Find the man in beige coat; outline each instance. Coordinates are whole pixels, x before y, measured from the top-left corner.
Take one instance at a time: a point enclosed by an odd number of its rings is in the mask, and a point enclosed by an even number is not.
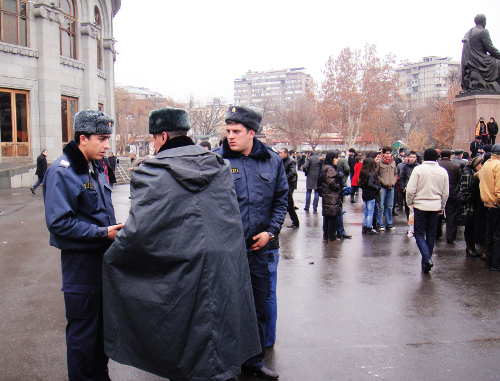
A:
[[[482,168],[478,173],[480,180],[480,188],[481,198],[485,205],[488,209],[487,214],[487,222],[486,239],[485,243],[486,247],[485,267],[490,268],[494,271],[500,271],[500,182],[500,144],[496,144],[492,147],[490,159],[486,161]]]
[[[422,257],[422,271],[426,273],[430,271],[433,266],[432,255],[436,236],[438,220],[439,215],[442,215],[449,195],[449,183],[448,174],[446,170],[438,165],[437,161],[439,156],[436,150],[431,148],[424,151],[424,163],[414,169],[411,175],[406,188],[406,199],[408,207],[414,211],[414,236]]]

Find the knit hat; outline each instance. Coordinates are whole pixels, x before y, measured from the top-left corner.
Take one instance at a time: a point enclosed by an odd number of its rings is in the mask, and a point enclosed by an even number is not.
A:
[[[436,161],[439,159],[439,155],[437,151],[431,147],[424,152],[424,156],[423,157],[424,161]]]
[[[114,120],[108,115],[100,111],[92,110],[83,110],[83,111],[76,113],[74,120],[74,131],[77,132],[92,134],[111,134],[113,131]]]
[[[263,117],[261,112],[251,108],[243,106],[230,106],[226,113],[225,122],[231,121],[237,123],[243,124],[244,126],[255,131],[255,132],[259,132],[261,124],[262,118]]]
[[[164,131],[167,132],[169,131],[188,130],[191,128],[188,112],[184,109],[170,107],[166,107],[161,109],[151,111],[149,117],[149,134],[158,134]]]
[[[471,160],[467,165],[469,167],[473,169],[475,169],[477,165],[479,165],[482,161],[483,163],[483,157],[481,156],[477,156]]]

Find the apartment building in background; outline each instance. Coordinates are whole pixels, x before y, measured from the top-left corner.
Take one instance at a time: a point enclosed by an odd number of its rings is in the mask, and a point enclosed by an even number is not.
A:
[[[415,99],[416,100],[425,100],[429,98],[446,96],[448,89],[448,82],[447,78],[450,72],[457,69],[460,71],[461,63],[457,61],[452,61],[450,57],[427,56],[421,61],[398,67],[394,69],[397,75],[398,82],[397,84],[400,90],[400,94],[404,96],[407,100]]]
[[[313,88],[313,80],[311,76],[305,72],[305,68],[302,67],[298,68],[289,68],[280,70],[260,71],[249,71],[240,78],[234,80],[234,103],[240,105],[245,105],[261,109],[266,109],[270,107],[274,104],[279,104],[283,105],[305,96]]]

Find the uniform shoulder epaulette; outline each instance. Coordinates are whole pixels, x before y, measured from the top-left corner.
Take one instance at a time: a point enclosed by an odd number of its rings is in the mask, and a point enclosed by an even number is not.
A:
[[[270,150],[273,151],[278,154],[280,153],[273,147],[268,145],[265,146]]]
[[[68,168],[70,165],[71,164],[67,161],[63,159],[62,159],[59,164],[60,167],[63,167]]]

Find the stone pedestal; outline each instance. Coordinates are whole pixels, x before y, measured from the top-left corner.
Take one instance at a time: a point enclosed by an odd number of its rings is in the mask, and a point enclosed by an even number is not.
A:
[[[480,117],[484,116],[486,124],[492,116],[497,122],[500,121],[500,94],[477,94],[468,96],[455,98],[454,102],[455,108],[455,122],[456,128],[455,139],[452,146],[455,149],[459,148],[469,152],[470,144],[474,139],[475,130]]]

